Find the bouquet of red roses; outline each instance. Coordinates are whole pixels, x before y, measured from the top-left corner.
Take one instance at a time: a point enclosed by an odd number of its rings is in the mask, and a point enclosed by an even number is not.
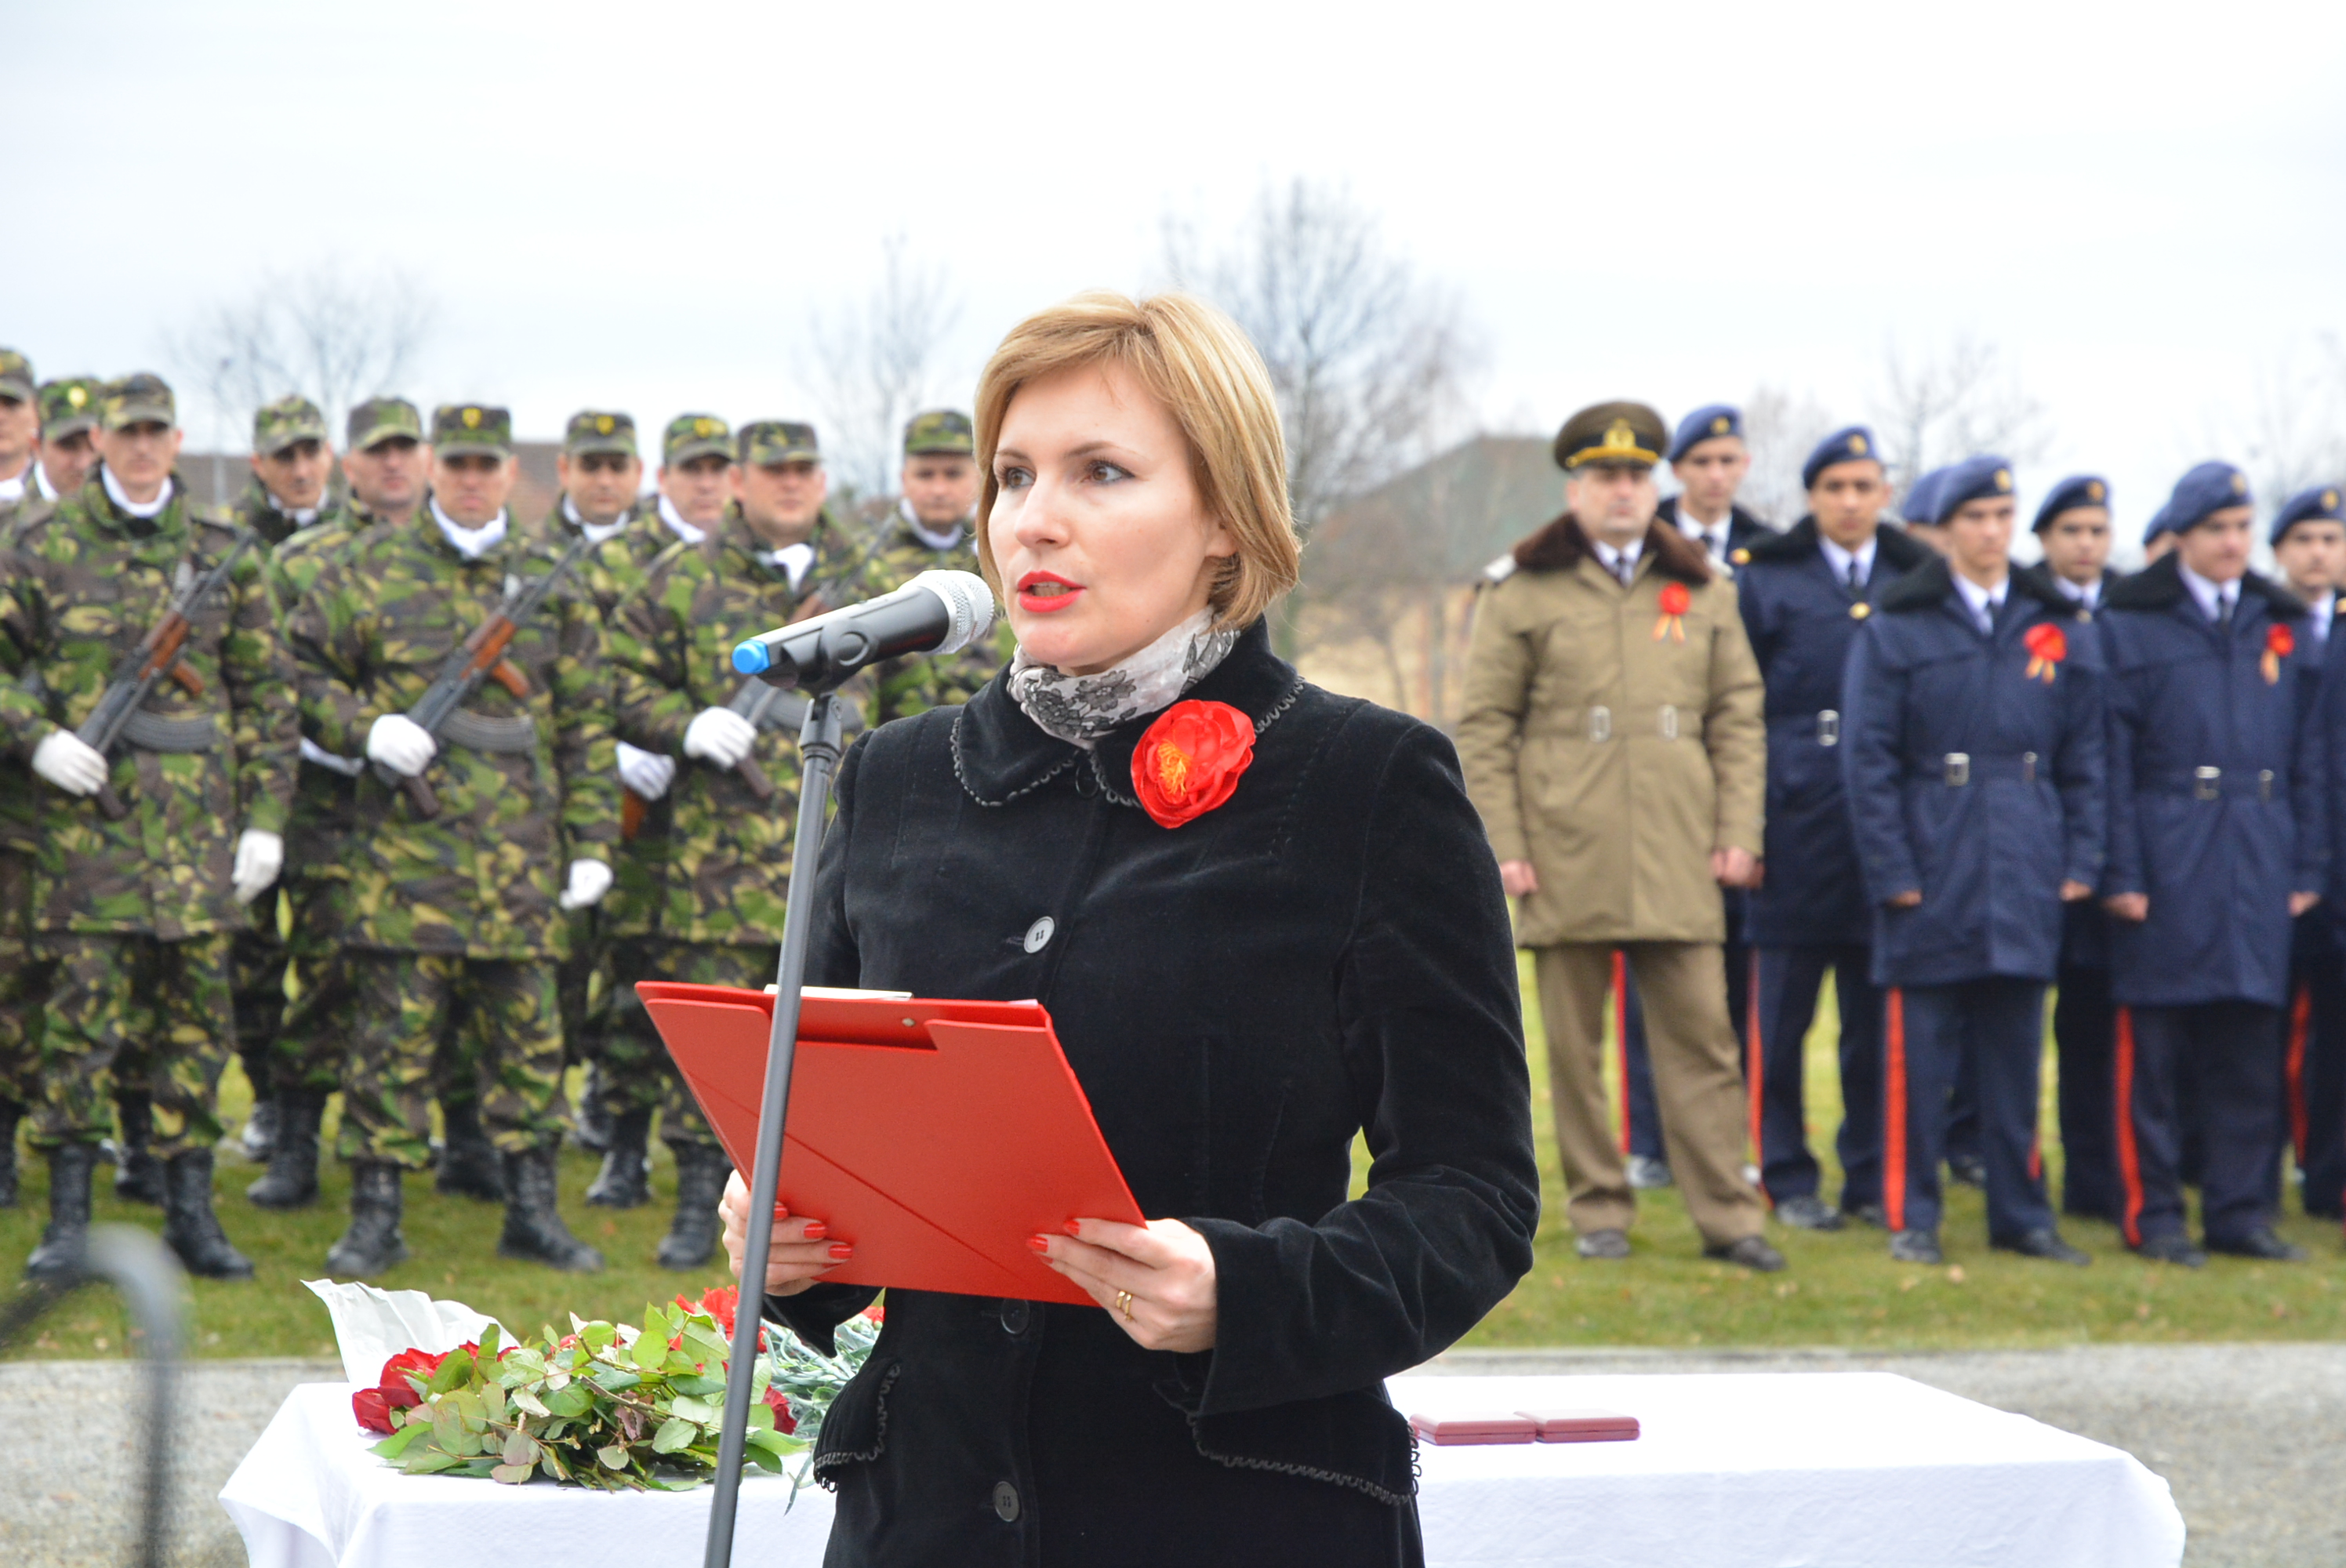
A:
[[[476,1476],[518,1485],[536,1476],[602,1489],[689,1490],[716,1469],[737,1291],[726,1287],[666,1309],[647,1306],[642,1328],[573,1319],[573,1332],[558,1336],[549,1326],[536,1344],[504,1346],[494,1324],[480,1341],[439,1355],[412,1349],[388,1359],[377,1386],[354,1393],[353,1409],[362,1426],[388,1434],[373,1450],[408,1473]],[[746,1457],[764,1470],[780,1472],[786,1455],[808,1450],[832,1396],[861,1366],[876,1332],[877,1310],[842,1332],[839,1356],[821,1358],[779,1326],[761,1326]]]

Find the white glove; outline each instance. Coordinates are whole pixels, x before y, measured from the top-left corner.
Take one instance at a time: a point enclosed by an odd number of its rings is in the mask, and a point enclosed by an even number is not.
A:
[[[366,748],[368,759],[382,763],[404,777],[419,777],[438,749],[433,736],[403,714],[386,714],[377,718],[370,729]]]
[[[232,886],[239,903],[249,903],[277,880],[283,867],[284,839],[276,832],[248,830],[240,836],[235,853],[232,872]]]
[[[613,883],[613,871],[607,864],[598,860],[582,859],[570,861],[567,872],[567,885],[557,901],[560,910],[570,911],[593,905],[599,901]]]
[[[690,721],[684,738],[683,749],[687,756],[704,758],[722,769],[732,769],[749,755],[758,734],[753,723],[727,708],[711,707],[704,709]]]
[[[35,773],[67,793],[83,798],[96,794],[106,783],[110,770],[104,756],[67,729],[57,728],[38,743],[31,762]]]
[[[623,741],[617,741],[617,771],[622,781],[632,792],[647,801],[660,799],[668,791],[675,778],[676,763],[673,758],[644,750]]]

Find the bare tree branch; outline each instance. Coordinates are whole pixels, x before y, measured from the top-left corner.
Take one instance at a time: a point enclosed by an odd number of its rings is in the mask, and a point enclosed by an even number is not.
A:
[[[1873,423],[1894,461],[1901,492],[1930,470],[1981,453],[1995,453],[2021,464],[2039,459],[2048,448],[2050,437],[2044,405],[2022,390],[2004,363],[2000,349],[1991,341],[1966,332],[1958,335],[1943,353],[1916,361],[1891,343],[1884,351],[1885,390],[1874,402]]]
[[[1838,426],[1833,415],[1810,395],[1763,384],[1755,388],[1743,407],[1746,439],[1753,462],[1738,497],[1742,505],[1779,528],[1790,526],[1807,512],[1806,491],[1800,481],[1800,468],[1816,444]]]
[[[962,310],[943,269],[908,262],[901,233],[883,240],[882,268],[866,298],[809,319],[808,339],[829,466],[840,481],[865,498],[889,494],[896,477],[902,428],[913,414],[937,400],[942,350]]]
[[[2324,334],[2313,351],[2292,351],[2259,367],[2253,396],[2246,408],[2229,404],[2220,420],[2211,422],[2210,444],[2220,452],[2235,453],[2250,475],[2255,497],[2270,511],[2310,484],[2346,481],[2346,347],[2334,334]]]

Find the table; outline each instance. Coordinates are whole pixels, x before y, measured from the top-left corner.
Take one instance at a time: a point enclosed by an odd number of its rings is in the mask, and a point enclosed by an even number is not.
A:
[[[1421,1448],[1422,1510],[1429,1563],[1590,1568],[2174,1568],[2185,1531],[2164,1482],[2125,1452],[1885,1373],[1405,1377],[1388,1385],[1403,1412],[1454,1416],[1544,1406],[1600,1406],[1639,1417],[1645,1434],[1635,1443]],[[567,1568],[692,1568],[699,1563],[711,1492],[616,1494],[396,1473],[372,1456],[351,1416],[347,1384],[298,1387],[220,1493],[257,1568],[488,1568],[557,1556]],[[787,1481],[755,1473],[742,1482],[739,1539],[762,1568],[820,1562],[831,1515],[830,1494],[810,1486],[792,1500]]]

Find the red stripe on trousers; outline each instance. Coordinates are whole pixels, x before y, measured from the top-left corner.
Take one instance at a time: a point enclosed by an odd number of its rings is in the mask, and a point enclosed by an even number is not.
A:
[[[1748,1074],[1749,1135],[1752,1162],[1764,1169],[1764,1145],[1762,1135],[1762,1110],[1765,1083],[1764,1056],[1761,1025],[1759,953],[1756,948],[1750,953],[1747,999]],[[1771,1209],[1775,1206],[1762,1186],[1762,1196]]]
[[[1892,1233],[1904,1229],[1907,1170],[1908,1096],[1902,987],[1892,987],[1886,997],[1884,1105],[1883,1190],[1886,1223]]]
[[[1613,956],[1612,980],[1619,1065],[1618,1082],[1619,1122],[1619,1150],[1624,1156],[1629,1156],[1632,1148],[1630,1065],[1627,1045],[1627,982],[1626,954],[1617,950]]]
[[[2303,1082],[2310,1018],[2310,990],[2309,984],[2297,990],[2290,1010],[2285,1073],[2290,1127],[2295,1160],[2300,1171],[2305,1167],[2307,1155],[2308,1115]]]
[[[2140,1245],[2139,1218],[2144,1200],[2132,1106],[2136,1050],[2131,1007],[2120,1007],[2117,1012],[2114,1068],[2116,1141],[2119,1172],[2124,1190],[2122,1231],[2129,1247]]]

